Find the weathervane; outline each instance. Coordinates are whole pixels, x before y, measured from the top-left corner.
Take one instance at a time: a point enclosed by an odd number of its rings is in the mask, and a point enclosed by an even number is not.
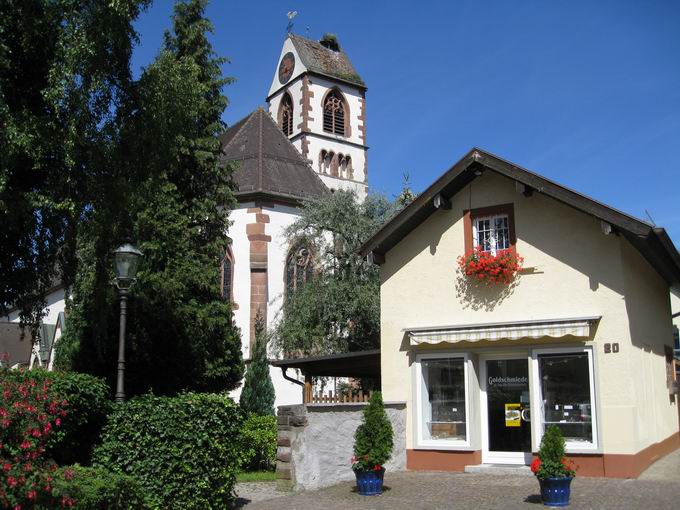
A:
[[[286,29],[287,33],[291,32],[294,25],[293,20],[296,17],[298,13],[297,11],[290,11],[287,13],[288,21],[289,19]]]

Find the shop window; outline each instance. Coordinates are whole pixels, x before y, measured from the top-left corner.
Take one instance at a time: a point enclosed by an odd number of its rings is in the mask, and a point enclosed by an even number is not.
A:
[[[541,436],[550,425],[557,425],[561,430],[570,449],[595,448],[597,440],[592,369],[592,359],[590,349],[573,352],[538,352],[535,358],[535,367],[537,371],[540,395],[539,405],[541,422],[538,431]]]
[[[448,357],[439,355],[422,355],[418,357],[417,366],[418,372],[417,407],[418,411],[417,424],[418,444],[423,447],[453,445],[459,446],[468,444],[468,423],[466,371],[466,357]]]
[[[512,203],[496,206],[464,211],[465,248],[467,252],[480,247],[484,251],[495,255],[498,251],[509,249],[514,250],[516,241],[515,237],[514,214]]]

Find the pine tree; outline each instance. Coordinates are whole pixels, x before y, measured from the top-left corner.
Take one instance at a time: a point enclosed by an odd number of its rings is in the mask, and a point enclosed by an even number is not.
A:
[[[125,207],[113,200],[92,213],[93,218],[77,238],[80,266],[74,289],[74,302],[66,334],[58,349],[58,365],[112,378],[114,374],[118,328],[116,293],[112,286],[111,252],[129,236],[144,254],[128,305],[126,393],[132,395],[152,390],[159,394],[171,394],[181,390],[220,391],[235,389],[243,375],[240,333],[233,323],[231,304],[220,295],[220,264],[228,245],[228,211],[235,204],[231,189],[232,168],[222,161],[218,135],[225,129],[220,117],[228,102],[221,89],[232,79],[222,77],[220,66],[225,60],[215,56],[206,35],[213,28],[203,14],[208,0],[190,0],[176,3],[173,18],[173,31],[166,33],[163,49],[136,84],[135,105],[118,147],[120,171],[126,176]],[[112,211],[123,209],[117,220],[120,228],[111,234]]]
[[[354,455],[355,459],[354,466],[356,470],[372,470],[377,465],[382,467],[390,458],[393,450],[393,430],[384,408],[381,392],[373,392],[369,404],[364,408],[362,424],[356,429],[355,436]]]
[[[255,321],[255,346],[253,356],[246,373],[244,385],[240,398],[240,404],[243,410],[249,413],[260,415],[274,415],[275,391],[271,380],[267,358],[267,335],[263,319],[259,309]]]

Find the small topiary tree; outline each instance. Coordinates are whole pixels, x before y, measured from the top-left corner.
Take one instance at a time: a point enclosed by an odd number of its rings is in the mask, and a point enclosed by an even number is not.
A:
[[[363,411],[363,422],[357,429],[355,433],[354,457],[352,459],[352,466],[355,471],[377,471],[382,469],[384,464],[390,459],[393,448],[393,430],[384,408],[381,392],[373,392],[369,403]]]
[[[560,428],[554,424],[548,427],[542,438],[538,456],[532,463],[531,468],[532,472],[540,479],[551,478],[562,478],[575,476],[575,469],[572,461],[565,458],[565,441]]]
[[[258,309],[255,321],[255,344],[252,358],[246,373],[244,385],[239,402],[242,409],[248,413],[256,414],[261,416],[274,415],[275,390],[270,376],[267,355],[267,335],[262,315]]]

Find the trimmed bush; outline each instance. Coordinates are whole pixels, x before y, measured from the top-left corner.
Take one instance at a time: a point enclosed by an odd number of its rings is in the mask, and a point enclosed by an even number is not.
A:
[[[239,464],[240,433],[243,422],[243,412],[227,395],[184,393],[174,397],[159,397],[148,394],[115,406],[102,433],[102,443],[94,449],[93,464],[135,477],[144,489],[151,509],[225,509],[231,497]]]
[[[150,508],[146,501],[142,487],[134,478],[118,473],[114,473],[102,468],[83,467],[77,465],[62,470],[55,486],[59,491],[68,494],[74,501],[73,510],[146,510]]]
[[[61,426],[54,430],[46,446],[46,455],[52,458],[60,465],[78,464],[89,465],[93,446],[97,440],[113,403],[109,399],[109,387],[102,379],[86,374],[74,372],[51,372],[41,369],[35,369],[29,371],[18,370],[5,371],[3,377],[16,383],[30,383],[34,381],[37,386],[42,386],[45,381],[49,383],[51,392],[55,398],[66,401],[64,408],[67,414],[61,419]]]
[[[262,416],[251,414],[243,424],[240,454],[240,465],[242,471],[266,471],[275,469],[277,443],[277,420],[275,416]]]
[[[363,422],[356,430],[355,435],[354,456],[352,460],[352,467],[357,471],[366,471],[379,470],[390,459],[393,448],[393,430],[384,408],[381,392],[376,391],[372,394],[369,404],[363,409]]]

